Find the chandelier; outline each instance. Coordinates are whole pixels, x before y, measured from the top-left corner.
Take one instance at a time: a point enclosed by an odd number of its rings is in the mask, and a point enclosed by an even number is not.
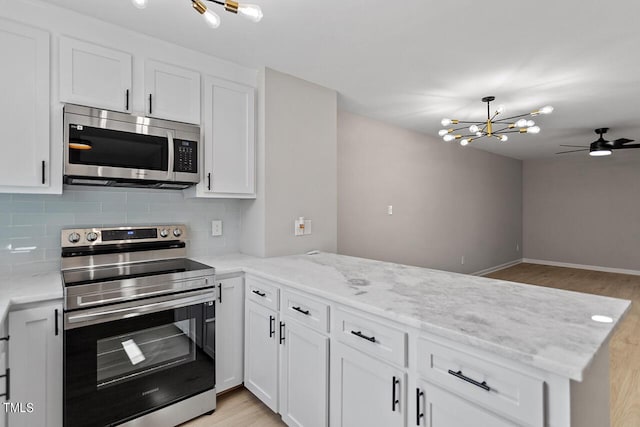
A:
[[[465,146],[475,140],[486,137],[494,137],[503,142],[508,140],[508,134],[515,133],[536,134],[540,132],[540,127],[536,125],[534,121],[527,118],[537,116],[543,114],[550,114],[554,110],[552,106],[545,106],[533,112],[522,114],[504,118],[499,118],[500,115],[505,113],[506,109],[502,104],[492,114],[490,103],[495,100],[494,96],[482,97],[481,101],[487,103],[487,118],[485,122],[466,121],[444,118],[441,122],[442,126],[448,127],[452,125],[465,124],[460,127],[443,129],[439,131],[439,135],[446,141],[460,140],[460,145]],[[468,130],[471,134],[456,134],[463,129]]]
[[[242,15],[253,22],[259,22],[263,16],[261,9],[258,5],[248,4],[242,4],[232,0],[218,1],[220,0],[191,0],[193,8],[204,18],[206,23],[212,28],[219,28],[221,21],[219,15],[208,8],[206,2],[214,3],[223,6],[226,11],[229,12]],[[144,9],[147,5],[149,0],[131,0],[134,6],[140,9]]]

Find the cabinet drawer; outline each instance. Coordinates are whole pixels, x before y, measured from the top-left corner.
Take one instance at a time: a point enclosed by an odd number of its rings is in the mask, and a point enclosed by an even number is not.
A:
[[[364,318],[357,314],[340,309],[336,309],[335,314],[336,321],[334,331],[336,331],[338,339],[342,342],[358,349],[370,355],[378,357],[405,368],[406,362],[407,334],[403,331],[392,328],[368,319]]]
[[[256,276],[247,276],[246,281],[246,298],[259,304],[269,308],[275,311],[278,311],[279,286],[265,279],[254,277]]]
[[[543,381],[523,374],[427,339],[420,338],[417,346],[418,356],[418,372],[427,380],[440,385],[449,391],[453,392],[488,409],[521,421],[524,425],[542,427],[544,411],[543,404]]]
[[[325,333],[329,332],[329,308],[328,304],[319,301],[310,297],[286,290],[282,290],[282,314],[297,320],[302,323],[320,332]]]

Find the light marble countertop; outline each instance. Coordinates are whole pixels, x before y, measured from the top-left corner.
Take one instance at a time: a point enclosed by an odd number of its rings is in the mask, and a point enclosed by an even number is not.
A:
[[[630,301],[422,268],[326,253],[269,258],[257,258],[239,254],[214,257],[194,257],[195,260],[215,267],[218,275],[244,272],[261,276],[348,306],[366,311],[453,341],[470,346],[565,377],[579,381],[595,354],[611,335],[630,307]],[[58,272],[0,280],[0,315],[3,319],[10,305],[62,298],[61,276]],[[597,323],[590,319],[596,314],[612,317],[614,323]]]

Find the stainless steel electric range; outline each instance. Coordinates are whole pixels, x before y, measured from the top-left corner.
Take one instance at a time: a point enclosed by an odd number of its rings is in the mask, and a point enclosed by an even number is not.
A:
[[[215,269],[186,258],[186,227],[182,225],[163,226],[68,229],[62,231],[62,272],[64,287],[64,427],[128,425],[132,426],[173,426],[215,409]]]

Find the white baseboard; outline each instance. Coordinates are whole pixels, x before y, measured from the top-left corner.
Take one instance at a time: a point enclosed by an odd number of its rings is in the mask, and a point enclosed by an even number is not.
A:
[[[503,264],[491,267],[470,274],[476,276],[481,276],[500,270],[519,264],[524,261],[521,259],[517,259]]]
[[[562,267],[581,269],[598,271],[614,273],[626,274],[631,275],[640,275],[640,270],[634,270],[626,269],[614,268],[599,266],[577,264],[534,259],[527,258],[523,258],[520,262],[526,263],[539,264]]]

